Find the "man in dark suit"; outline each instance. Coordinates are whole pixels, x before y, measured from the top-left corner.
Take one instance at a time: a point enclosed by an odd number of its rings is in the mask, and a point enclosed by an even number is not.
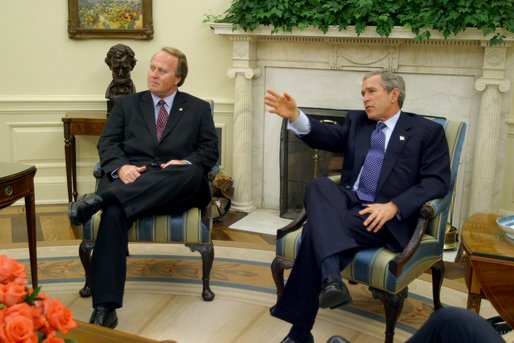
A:
[[[163,48],[152,56],[147,78],[148,90],[118,98],[98,143],[101,166],[104,173],[96,193],[70,205],[68,214],[74,225],[84,224],[97,210],[103,209],[98,236],[93,253],[91,271],[93,303],[94,310],[89,322],[113,328],[117,325],[116,308],[122,307],[126,270],[126,257],[128,253],[128,230],[135,219],[142,215],[182,212],[192,207],[206,207],[211,197],[207,174],[217,161],[218,155],[217,137],[209,103],[177,89],[185,80],[188,70],[186,55],[174,48]]]
[[[282,95],[270,89],[265,97],[265,104],[270,107],[269,112],[275,113],[288,120],[288,127],[311,147],[344,154],[341,182],[337,184],[324,177],[314,179],[307,189],[304,202],[308,220],[304,227],[301,247],[282,296],[271,314],[293,324],[283,343],[313,342],[312,329],[318,308],[335,308],[351,302],[351,297],[339,274],[351,261],[356,252],[369,247],[386,247],[394,251],[401,251],[413,233],[419,210],[425,201],[444,196],[449,190],[450,171],[448,147],[442,126],[415,114],[401,111],[405,95],[405,84],[401,76],[388,72],[372,72],[364,76],[361,93],[365,111],[349,111],[343,125],[327,125],[308,117],[299,110],[293,97],[286,93]]]

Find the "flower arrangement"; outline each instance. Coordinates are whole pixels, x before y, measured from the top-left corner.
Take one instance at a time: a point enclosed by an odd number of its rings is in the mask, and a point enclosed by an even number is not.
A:
[[[78,325],[73,319],[72,312],[57,299],[52,298],[40,293],[41,287],[34,289],[28,287],[26,277],[25,266],[16,260],[0,254],[0,342],[7,343],[60,343],[65,342],[70,343],[74,341],[57,337],[57,332],[67,333]]]

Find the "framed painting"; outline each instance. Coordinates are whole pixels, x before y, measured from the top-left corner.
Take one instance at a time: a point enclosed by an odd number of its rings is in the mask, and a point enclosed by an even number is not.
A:
[[[120,38],[144,40],[148,40],[153,39],[152,0],[68,0],[68,33],[70,38],[77,39],[106,38],[104,39]]]

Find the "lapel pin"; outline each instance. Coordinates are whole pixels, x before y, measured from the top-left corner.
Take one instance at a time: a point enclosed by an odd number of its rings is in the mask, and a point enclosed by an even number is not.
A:
[[[183,108],[179,108],[179,111],[183,111]]]
[[[404,141],[405,139],[405,137],[403,136],[398,137],[400,138],[400,141]]]

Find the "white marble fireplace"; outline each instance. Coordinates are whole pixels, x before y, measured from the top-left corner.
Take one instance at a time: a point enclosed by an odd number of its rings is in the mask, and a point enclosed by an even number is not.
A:
[[[409,30],[398,28],[387,38],[380,38],[371,27],[358,38],[352,28],[346,31],[333,30],[323,34],[317,30],[310,30],[271,34],[269,28],[261,28],[251,32],[233,31],[230,24],[213,24],[214,33],[226,36],[233,41],[233,66],[227,73],[235,79],[233,176],[235,189],[233,209],[250,212],[257,208],[279,209],[279,141],[281,120],[277,116],[267,113],[263,101],[265,90],[271,88],[281,92],[288,92],[296,98],[299,106],[344,109],[362,109],[360,90],[363,73],[368,71],[385,69],[395,71],[403,76],[407,85],[407,96],[403,109],[407,111],[465,121],[468,126],[458,179],[453,221],[457,226],[472,213],[480,211],[496,212],[498,208],[499,183],[505,143],[505,120],[509,113],[514,63],[512,54],[507,53],[514,37],[509,36],[503,45],[490,47],[480,31],[470,29],[456,37],[445,40],[435,32],[429,41],[416,41]]]

